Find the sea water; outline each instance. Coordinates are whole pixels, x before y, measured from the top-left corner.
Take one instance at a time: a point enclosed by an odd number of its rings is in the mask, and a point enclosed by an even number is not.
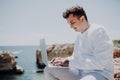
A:
[[[0,46],[0,50],[4,51],[8,51],[12,52],[15,56],[19,56],[18,57],[17,59],[16,57],[17,65],[21,67],[26,71],[22,74],[8,74],[4,75],[6,74],[1,74],[0,76],[0,80],[44,80],[44,73],[43,72],[37,73],[36,72],[37,68],[38,69],[36,65],[36,50],[39,49],[39,46]]]

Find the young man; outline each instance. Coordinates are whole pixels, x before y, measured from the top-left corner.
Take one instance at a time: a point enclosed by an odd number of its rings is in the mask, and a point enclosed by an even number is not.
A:
[[[113,46],[112,42],[109,37],[105,30],[102,26],[94,24],[90,24],[88,21],[86,14],[83,8],[79,6],[75,6],[71,8],[66,10],[63,14],[63,16],[67,21],[71,28],[75,30],[76,32],[80,32],[79,33],[76,39],[74,48],[73,55],[72,54],[71,58],[65,58],[65,59],[58,57],[59,58],[54,58],[51,63],[54,65],[67,66],[69,67],[67,68],[53,68],[47,67],[44,69],[45,77],[46,80],[113,80],[113,74],[114,70],[113,63]]]

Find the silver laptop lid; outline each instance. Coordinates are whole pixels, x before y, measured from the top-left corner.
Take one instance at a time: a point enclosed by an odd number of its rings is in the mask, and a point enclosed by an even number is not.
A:
[[[40,39],[40,46],[42,58],[43,63],[47,66],[48,66],[48,60],[46,48],[46,43],[44,38],[42,39]]]

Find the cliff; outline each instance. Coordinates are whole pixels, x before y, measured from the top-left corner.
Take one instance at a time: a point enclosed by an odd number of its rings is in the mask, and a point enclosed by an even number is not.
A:
[[[18,66],[14,55],[10,52],[2,51],[0,51],[0,74],[7,73],[11,73],[20,74],[24,72],[24,70],[20,67]]]

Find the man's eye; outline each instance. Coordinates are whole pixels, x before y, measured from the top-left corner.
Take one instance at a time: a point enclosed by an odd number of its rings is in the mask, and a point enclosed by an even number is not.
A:
[[[71,24],[74,24],[76,22],[71,22]]]

